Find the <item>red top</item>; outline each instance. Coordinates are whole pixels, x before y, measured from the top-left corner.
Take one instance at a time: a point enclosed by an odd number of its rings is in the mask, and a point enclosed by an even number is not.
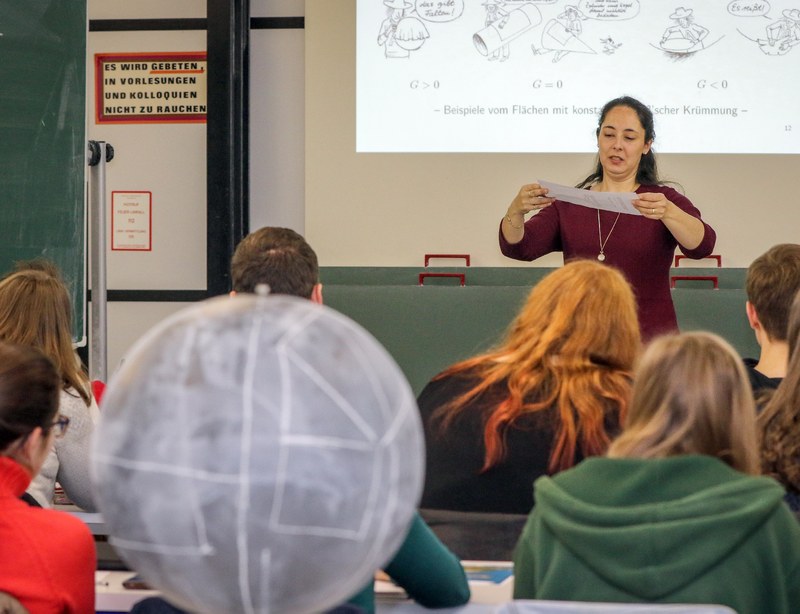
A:
[[[63,512],[29,506],[19,498],[30,483],[31,477],[25,469],[11,458],[0,455],[0,590],[14,596],[33,614],[64,613],[86,614],[95,612],[95,585],[94,576],[96,561],[94,541],[91,532],[82,521]]]
[[[648,340],[660,333],[678,330],[677,320],[670,292],[669,279],[672,260],[677,245],[688,258],[698,259],[707,257],[713,250],[716,239],[716,232],[704,221],[705,231],[702,241],[695,249],[689,250],[680,245],[662,222],[636,215],[620,214],[616,226],[609,236],[618,213],[600,211],[600,233],[598,233],[597,210],[556,200],[552,205],[541,210],[525,223],[525,235],[518,244],[508,244],[500,230],[500,247],[503,254],[514,259],[531,261],[551,252],[563,251],[565,261],[580,258],[596,259],[600,251],[600,234],[604,242],[605,263],[619,269],[632,285],[637,301],[639,320],[643,339]],[[642,185],[636,193],[659,192],[688,214],[701,220],[701,214],[689,199],[670,187],[659,185]]]

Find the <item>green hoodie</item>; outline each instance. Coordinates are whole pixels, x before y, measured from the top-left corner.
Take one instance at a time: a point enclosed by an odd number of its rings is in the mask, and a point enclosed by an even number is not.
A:
[[[515,551],[515,598],[618,602],[685,603],[710,603],[727,605],[741,614],[797,614],[800,610],[800,526],[782,500],[784,491],[770,478],[746,476],[713,457],[690,455],[659,459],[625,459],[591,458],[552,478],[540,478],[534,485],[536,503]]]

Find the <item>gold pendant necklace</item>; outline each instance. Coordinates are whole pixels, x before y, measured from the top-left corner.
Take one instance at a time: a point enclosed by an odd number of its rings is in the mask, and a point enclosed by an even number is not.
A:
[[[608,234],[604,241],[602,238],[600,216],[599,208],[597,211],[598,231],[598,235],[600,246],[600,250],[597,256],[597,259],[602,262],[604,261],[606,257],[604,253],[604,249],[620,217],[620,213],[618,213],[614,222]]]

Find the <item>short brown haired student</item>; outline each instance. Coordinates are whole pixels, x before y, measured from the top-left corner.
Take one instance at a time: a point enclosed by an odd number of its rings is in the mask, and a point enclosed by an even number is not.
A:
[[[83,522],[65,513],[33,507],[20,500],[20,496],[44,462],[54,438],[63,433],[70,421],[57,414],[61,386],[57,372],[50,361],[36,350],[0,343],[0,590],[14,597],[32,612],[59,612],[81,614],[94,611],[94,572],[96,559],[92,534]]]
[[[787,338],[789,351],[787,373],[758,418],[758,423],[762,432],[761,455],[763,472],[778,480],[786,489],[786,500],[792,510],[800,517],[800,316],[800,290],[796,295],[791,308]]]
[[[271,294],[286,294],[310,299],[317,303],[322,303],[322,287],[319,281],[319,267],[316,253],[301,235],[291,229],[278,227],[262,227],[246,236],[237,246],[231,262],[231,275],[234,292],[254,292],[257,286],[263,284],[269,286]]]
[[[536,481],[536,504],[515,552],[515,598],[644,603],[701,603],[725,605],[739,612],[793,613],[800,607],[800,527],[783,501],[783,490],[775,481],[760,474],[754,403],[740,357],[727,342],[714,334],[698,332],[658,338],[646,349],[636,373],[633,394],[623,433],[611,444],[607,456],[587,459],[573,469]]]
[[[69,418],[71,426],[68,436],[56,442],[40,472],[33,481],[28,491],[41,506],[52,506],[56,481],[60,484],[71,501],[86,511],[95,511],[89,475],[89,461],[90,439],[100,414],[93,397],[89,380],[72,346],[72,310],[68,291],[63,281],[53,273],[58,270],[43,268],[40,264],[28,269],[23,263],[17,265],[17,271],[0,280],[0,341],[38,349],[53,362],[62,383],[59,405],[59,412]]]
[[[795,295],[800,289],[800,244],[780,244],[774,246],[753,261],[747,271],[746,286],[747,299],[746,308],[747,317],[760,347],[759,359],[746,358],[745,363],[753,390],[759,402],[779,385],[786,373],[788,358],[787,332],[790,306]]]
[[[616,269],[588,260],[573,261],[547,275],[534,287],[499,347],[456,364],[434,377],[417,398],[426,432],[427,472],[421,507],[472,512],[527,514],[533,505],[532,483],[537,477],[567,469],[586,456],[604,453],[626,411],[630,387],[630,376],[640,343],[634,296],[629,285]]]

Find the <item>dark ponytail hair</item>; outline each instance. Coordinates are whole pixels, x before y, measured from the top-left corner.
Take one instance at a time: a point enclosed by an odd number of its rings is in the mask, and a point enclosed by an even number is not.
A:
[[[39,351],[31,348],[16,346],[0,342],[0,453],[16,440],[28,434],[40,426],[47,432],[57,413],[61,386],[60,378],[52,362]]]
[[[655,137],[653,114],[648,107],[638,100],[629,96],[621,96],[606,103],[601,111],[596,132],[597,137],[609,111],[617,107],[628,107],[636,113],[645,133],[644,137],[645,143],[654,141]],[[647,153],[642,155],[637,172],[636,181],[642,185],[656,185],[660,183],[654,151],[651,147]],[[603,180],[603,168],[598,158],[595,171],[578,184],[577,188],[584,188]]]

